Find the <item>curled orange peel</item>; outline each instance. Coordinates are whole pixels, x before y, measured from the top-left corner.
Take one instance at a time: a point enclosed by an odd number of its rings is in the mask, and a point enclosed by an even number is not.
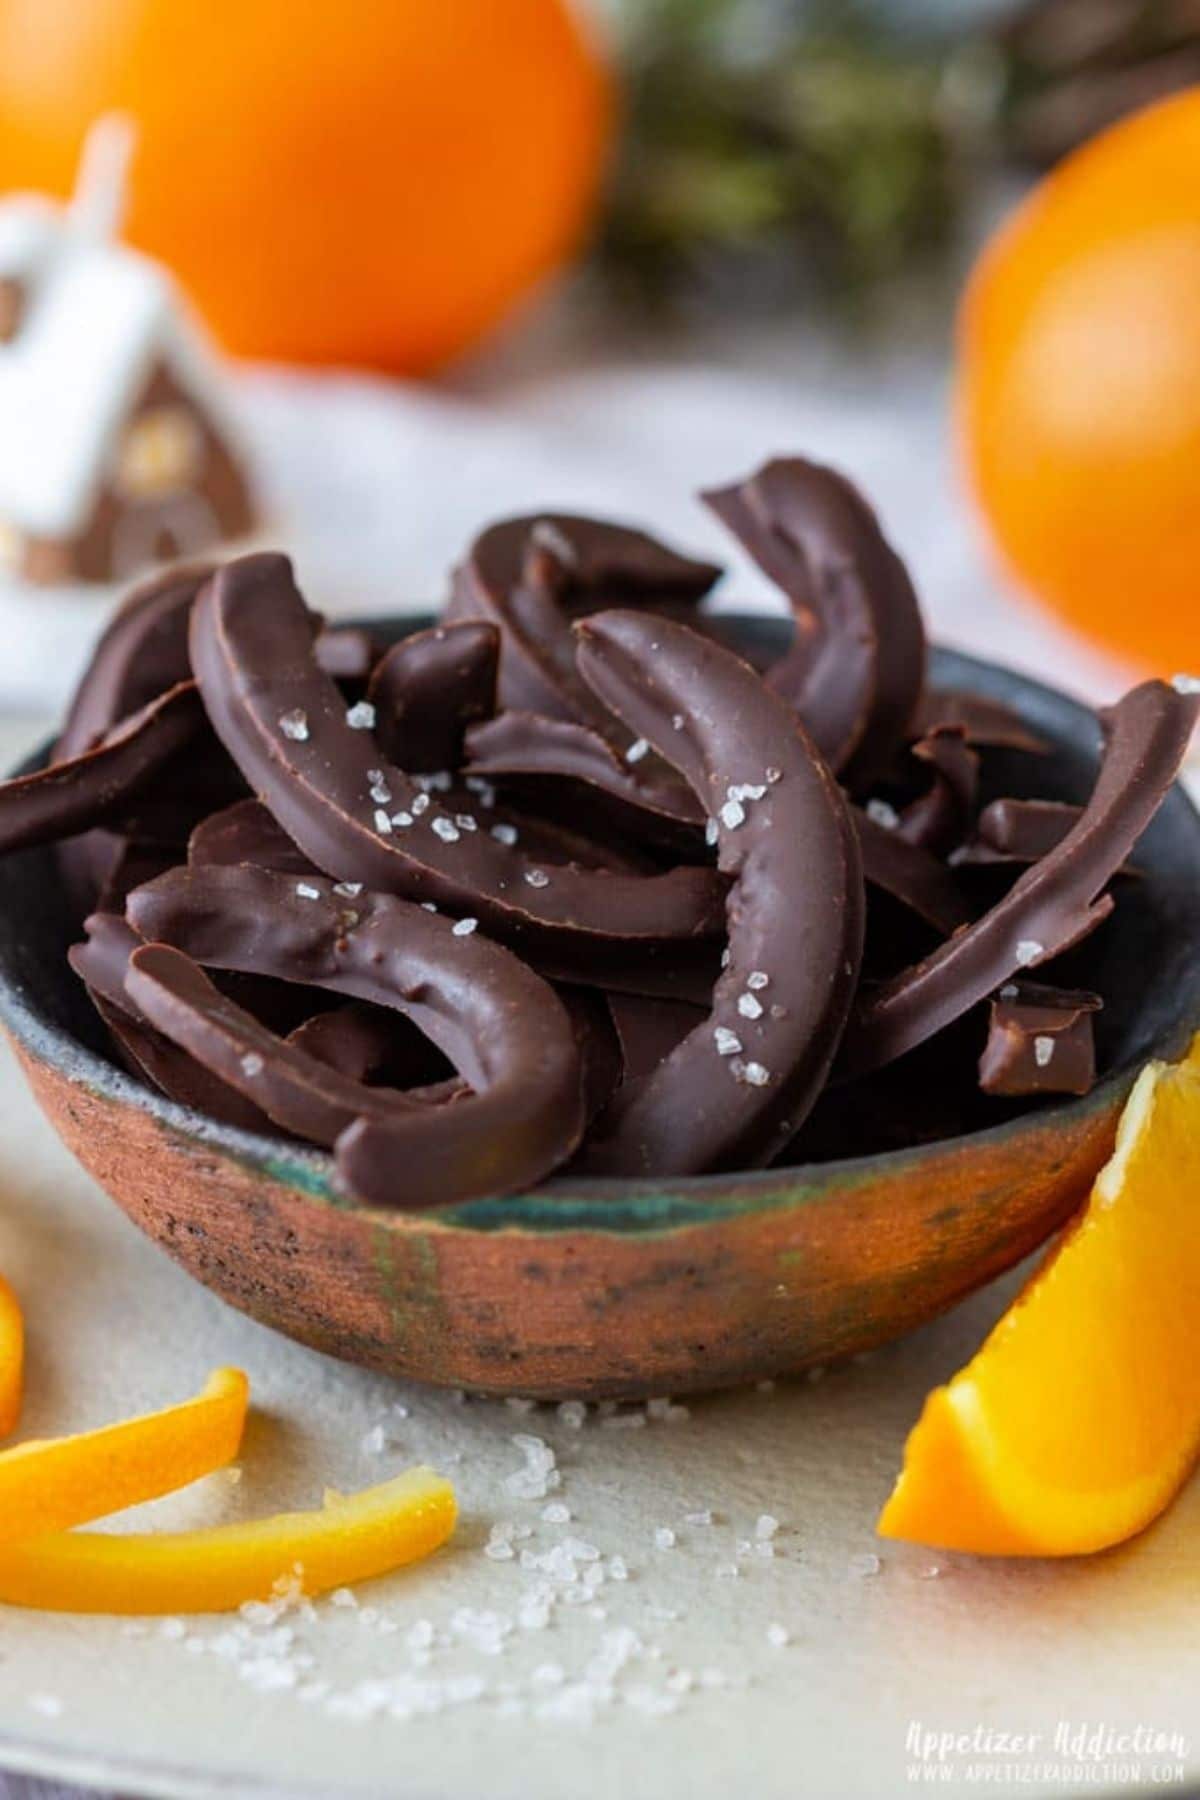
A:
[[[981,1554],[1061,1556],[1092,1552],[1120,1543],[1152,1523],[1179,1491],[1200,1454],[1200,1365],[1195,1336],[1200,1309],[1200,1036],[1182,1064],[1151,1063],[1141,1074],[1122,1114],[1114,1155],[1096,1179],[1089,1200],[970,1363],[929,1397],[906,1446],[903,1469],[877,1523],[879,1535]]]
[[[24,1323],[19,1301],[7,1281],[0,1277],[0,1438],[9,1435],[15,1428],[19,1420],[23,1393],[24,1344]]]
[[[238,1454],[248,1405],[248,1381],[241,1371],[227,1368],[214,1371],[201,1395],[172,1407],[77,1435],[28,1442],[0,1453],[0,1549],[33,1538],[41,1538],[163,1495],[229,1463]],[[0,1334],[10,1328],[0,1321]]]
[[[67,1532],[0,1549],[0,1602],[48,1610],[121,1614],[227,1612],[248,1601],[265,1600],[292,1584],[310,1596],[382,1574],[430,1554],[450,1537],[458,1511],[452,1485],[427,1467],[415,1467],[395,1479],[348,1497],[327,1493],[323,1509],[187,1532],[128,1535]]]

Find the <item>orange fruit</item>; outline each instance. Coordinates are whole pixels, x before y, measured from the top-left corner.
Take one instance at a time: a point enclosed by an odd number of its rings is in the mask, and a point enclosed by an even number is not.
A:
[[[1151,1064],[1141,1073],[1122,1116],[1114,1155],[1097,1178],[1089,1202],[969,1364],[929,1397],[907,1444],[902,1472],[877,1524],[880,1535],[982,1554],[1068,1555],[1095,1551],[1123,1541],[1148,1525],[1179,1491],[1200,1453],[1200,1373],[1195,1326],[1200,1301],[1200,1036],[1182,1065]]]
[[[1200,656],[1200,130],[1200,86],[1127,118],[1065,161],[1018,209],[985,250],[970,280],[960,315],[958,412],[968,473],[998,547],[1021,582],[1075,625],[1147,667],[1167,674],[1194,666]]]
[[[110,108],[130,113],[139,128],[128,236],[174,269],[228,349],[241,354],[310,362],[360,364],[407,372],[428,370],[473,343],[576,247],[593,207],[609,134],[612,94],[603,60],[566,0],[368,0],[336,6],[325,0],[246,0],[233,10],[205,0],[0,0],[0,189],[23,185],[66,194],[87,125]]]

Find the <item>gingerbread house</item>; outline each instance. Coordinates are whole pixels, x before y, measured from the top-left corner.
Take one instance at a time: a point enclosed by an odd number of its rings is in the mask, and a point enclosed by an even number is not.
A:
[[[65,208],[35,196],[12,196],[0,203],[0,568],[10,579],[39,585],[122,580],[160,561],[192,555],[221,541],[245,535],[255,521],[252,498],[221,403],[215,365],[167,272],[116,240],[131,138],[125,121],[106,118],[89,134],[75,196]]]

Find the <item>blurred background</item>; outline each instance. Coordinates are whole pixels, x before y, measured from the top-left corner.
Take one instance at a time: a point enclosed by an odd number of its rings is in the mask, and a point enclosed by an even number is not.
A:
[[[448,569],[480,524],[505,512],[557,507],[626,517],[730,566],[721,603],[778,604],[693,497],[788,449],[836,464],[860,482],[913,569],[935,636],[1103,699],[1144,669],[1170,674],[1200,659],[1200,0],[503,0],[240,0],[235,21],[210,0],[0,0],[0,192],[78,197],[47,234],[24,202],[0,202],[0,560],[1,698],[39,711],[57,702],[135,561],[193,546],[178,489],[192,479],[212,530],[239,534],[249,521],[197,482],[197,457],[227,452],[253,498],[252,537],[291,548],[310,602],[333,613],[403,610],[440,602]],[[220,356],[201,405],[160,315],[119,281],[120,237],[168,270]],[[112,555],[94,555],[99,514],[119,516]],[[78,171],[87,129],[107,117],[112,135]],[[57,469],[65,436],[76,450],[73,473]]]

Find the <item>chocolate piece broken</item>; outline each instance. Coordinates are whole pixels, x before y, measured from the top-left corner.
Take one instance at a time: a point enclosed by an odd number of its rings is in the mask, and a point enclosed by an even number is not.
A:
[[[979,1082],[985,1092],[1002,1097],[1061,1093],[1085,1095],[1095,1083],[1093,1015],[1103,1005],[1098,995],[1027,982],[1007,983],[991,1001],[988,1039],[979,1064]]]

